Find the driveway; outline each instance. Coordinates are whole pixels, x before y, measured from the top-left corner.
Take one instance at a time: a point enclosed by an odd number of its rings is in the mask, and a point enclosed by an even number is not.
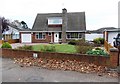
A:
[[[118,78],[111,77],[105,76],[98,76],[95,74],[87,74],[71,71],[54,70],[43,69],[43,68],[32,66],[34,67],[21,67],[17,64],[14,64],[14,61],[10,59],[6,58],[1,58],[0,59],[2,59],[2,66],[1,68],[0,66],[0,71],[2,67],[2,80],[4,82],[118,82]]]

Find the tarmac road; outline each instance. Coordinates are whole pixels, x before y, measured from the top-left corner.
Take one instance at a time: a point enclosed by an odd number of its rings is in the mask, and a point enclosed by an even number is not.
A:
[[[43,69],[43,68],[33,66],[31,67],[21,67],[17,64],[14,64],[13,60],[7,58],[0,58],[1,59],[2,59],[2,66],[1,68],[0,66],[0,71],[2,67],[2,80],[4,82],[118,82],[118,78],[111,77],[105,76],[97,76],[97,74],[86,74],[78,72],[70,71],[54,70]]]

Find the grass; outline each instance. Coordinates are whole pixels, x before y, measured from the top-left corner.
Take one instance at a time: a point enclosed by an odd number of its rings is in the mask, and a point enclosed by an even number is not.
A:
[[[74,45],[62,44],[45,44],[48,46],[55,46],[56,52],[65,53],[76,53],[77,52],[75,46]],[[44,46],[45,45],[34,45],[33,48],[33,50],[37,51],[41,51],[42,48],[43,50]]]

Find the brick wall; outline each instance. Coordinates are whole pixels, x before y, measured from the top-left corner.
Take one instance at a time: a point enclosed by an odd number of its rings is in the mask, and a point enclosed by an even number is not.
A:
[[[58,59],[64,59],[75,60],[85,62],[93,63],[97,65],[110,66],[111,62],[110,64],[110,57],[96,56],[92,56],[81,54],[72,54],[58,53],[50,53],[46,52],[48,53],[36,51],[29,51],[21,50],[9,49],[0,49],[1,50],[2,50],[2,57],[15,58],[16,57],[20,58],[18,57],[22,58],[20,57],[32,57],[33,55],[33,53],[37,53],[39,55],[37,56],[43,58]]]
[[[45,39],[36,39],[35,32],[33,33],[32,34],[32,43],[47,43],[51,42],[51,36],[48,35],[48,33],[46,33]],[[31,34],[30,32],[20,32],[20,37],[19,41],[21,44],[21,34]],[[52,40],[54,43],[54,33],[52,33]]]
[[[47,43],[51,42],[51,36],[48,35],[48,33],[46,33],[45,39],[36,39],[35,34],[34,32],[32,35],[32,43]],[[54,38],[54,33],[52,33],[52,41]]]

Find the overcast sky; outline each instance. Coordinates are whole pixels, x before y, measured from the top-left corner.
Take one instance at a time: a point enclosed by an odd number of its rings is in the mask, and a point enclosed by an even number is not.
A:
[[[87,30],[93,30],[104,27],[118,27],[118,4],[119,0],[1,0],[0,3],[0,16],[4,16],[6,18],[13,20],[25,21],[28,25],[29,28],[32,28],[35,18],[38,12],[39,13],[60,13],[62,12],[62,8],[66,8],[68,12],[80,12],[85,11],[86,15],[86,24]]]

